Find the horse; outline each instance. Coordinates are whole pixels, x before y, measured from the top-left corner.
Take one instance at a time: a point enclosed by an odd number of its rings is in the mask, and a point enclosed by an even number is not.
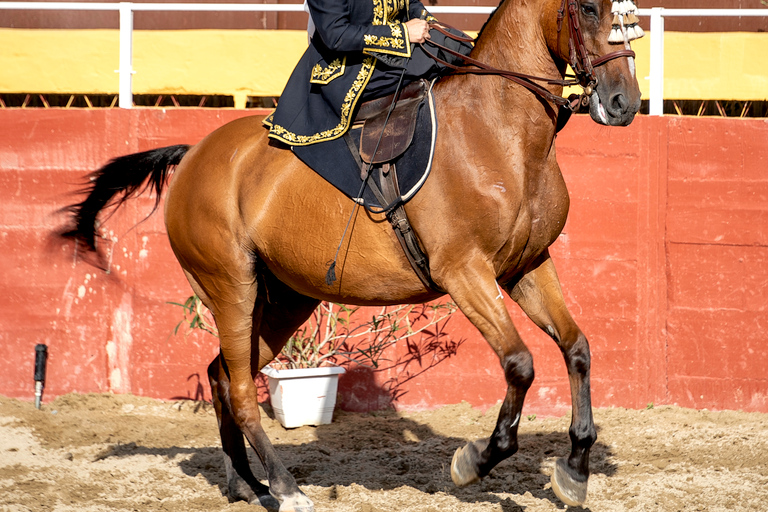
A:
[[[230,496],[286,511],[313,512],[314,506],[282,463],[261,426],[254,375],[280,352],[288,339],[322,301],[367,305],[422,303],[449,295],[498,355],[508,388],[491,437],[468,443],[456,451],[451,462],[451,478],[459,487],[475,483],[518,450],[517,431],[525,396],[534,378],[532,357],[514,325],[501,295],[504,289],[532,321],[555,341],[565,359],[571,392],[570,455],[557,459],[551,481],[556,496],[568,505],[581,505],[586,500],[590,449],[597,438],[591,408],[589,343],[568,310],[549,249],[565,225],[570,199],[555,155],[557,119],[564,113],[552,100],[561,96],[567,64],[581,72],[592,119],[603,125],[629,125],[640,106],[640,93],[626,36],[624,52],[613,52],[608,40],[614,20],[610,0],[502,0],[479,34],[470,57],[496,70],[512,69],[526,77],[555,77],[538,85],[546,94],[504,76],[454,73],[438,81],[432,90],[440,123],[431,173],[420,191],[404,207],[429,264],[433,287],[418,279],[384,215],[362,209],[297,159],[287,147],[269,140],[258,116],[244,117],[220,127],[194,146],[177,145],[119,157],[92,174],[86,199],[70,207],[72,227],[62,234],[97,255],[97,218],[102,209],[120,204],[150,187],[165,194],[165,220],[169,242],[194,292],[212,312],[220,335],[220,351],[207,370],[224,454]],[[269,485],[260,484],[249,468],[243,434],[261,460]],[[326,271],[341,239],[334,282],[326,282]]]

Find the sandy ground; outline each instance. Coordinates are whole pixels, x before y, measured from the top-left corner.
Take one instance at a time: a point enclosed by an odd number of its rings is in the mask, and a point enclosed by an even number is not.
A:
[[[196,402],[164,402],[124,395],[66,395],[36,411],[33,404],[0,397],[0,509],[4,511],[226,511],[264,512],[262,507],[228,500],[214,412],[209,404]],[[286,430],[267,416],[263,425],[286,464],[319,511],[381,512],[386,511],[524,511],[529,512],[565,510],[550,488],[549,477],[556,457],[568,454],[567,418],[524,417],[520,430],[520,452],[500,465],[481,483],[459,490],[451,483],[448,467],[453,451],[465,442],[491,434],[498,408],[483,413],[462,404],[410,415],[391,412],[367,414],[337,413],[333,425]],[[768,511],[768,414],[696,411],[667,406],[644,410],[603,409],[594,411],[600,435],[591,457],[592,475],[586,511]],[[264,477],[260,465],[253,461],[257,476]]]

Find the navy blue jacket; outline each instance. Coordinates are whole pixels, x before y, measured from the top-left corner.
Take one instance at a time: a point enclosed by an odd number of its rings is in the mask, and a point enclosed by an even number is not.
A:
[[[311,17],[316,29],[308,47],[289,79],[275,112],[266,118],[264,123],[269,129],[269,136],[292,146],[304,146],[339,138],[348,130],[360,101],[393,93],[403,68],[407,68],[405,82],[422,77],[429,78],[437,76],[435,62],[425,56],[417,61],[412,58],[412,48],[405,22],[413,18],[433,19],[419,0],[308,0]]]

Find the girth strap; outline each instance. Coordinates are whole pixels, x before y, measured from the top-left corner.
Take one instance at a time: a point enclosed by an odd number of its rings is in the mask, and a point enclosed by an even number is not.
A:
[[[428,259],[421,246],[416,235],[413,230],[408,219],[403,205],[400,201],[401,196],[397,180],[395,164],[384,163],[378,170],[380,178],[381,190],[374,180],[369,180],[369,186],[379,202],[383,204],[398,204],[386,212],[387,218],[391,224],[408,260],[416,274],[427,289],[444,292],[431,278]]]

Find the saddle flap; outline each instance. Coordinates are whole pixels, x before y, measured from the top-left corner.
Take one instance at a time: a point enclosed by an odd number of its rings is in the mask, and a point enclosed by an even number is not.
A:
[[[420,97],[399,101],[388,121],[384,125],[388,112],[383,112],[365,121],[361,134],[360,147],[361,158],[367,163],[377,164],[391,161],[404,153],[412,141],[415,130],[418,110],[421,101]],[[376,155],[372,154],[376,150]]]

